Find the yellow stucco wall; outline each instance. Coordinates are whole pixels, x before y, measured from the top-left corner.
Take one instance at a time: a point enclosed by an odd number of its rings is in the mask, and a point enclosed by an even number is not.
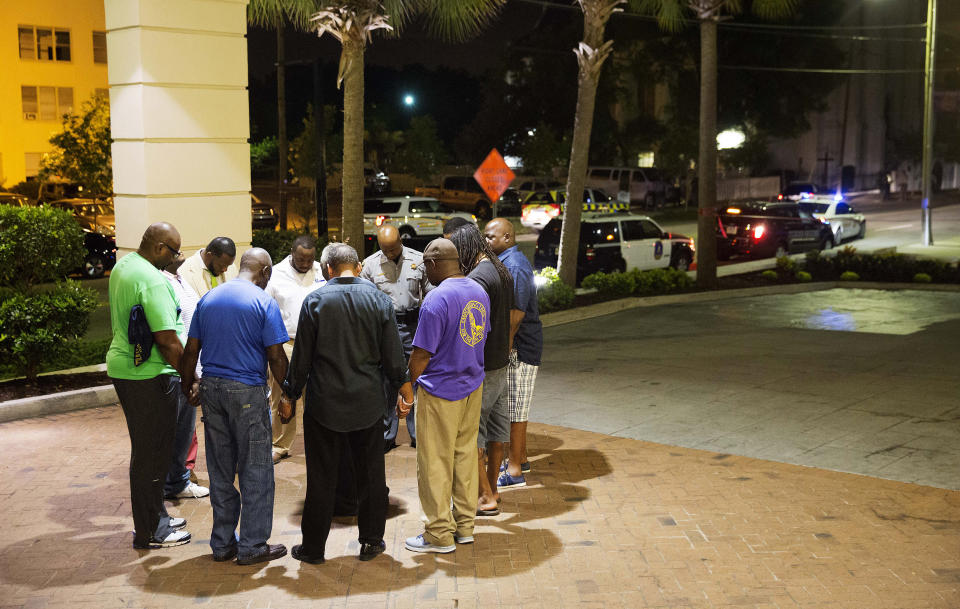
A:
[[[69,87],[73,88],[73,107],[75,111],[99,89],[108,89],[107,63],[94,63],[93,31],[105,32],[104,0],[1,0],[0,5],[0,65],[2,69],[0,80],[0,184],[9,187],[25,178],[26,158],[24,153],[43,153],[50,150],[49,138],[60,130],[60,120],[25,120],[22,106],[21,86],[36,86]],[[18,26],[29,26],[69,30],[71,59],[67,61],[45,61],[20,59],[19,55]]]

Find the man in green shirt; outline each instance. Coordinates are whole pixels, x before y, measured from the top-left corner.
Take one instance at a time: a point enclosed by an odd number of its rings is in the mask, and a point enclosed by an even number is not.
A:
[[[109,282],[109,297],[113,338],[106,357],[108,375],[112,380],[125,416],[131,443],[130,480],[132,510],[135,529],[133,546],[140,550],[180,545],[190,542],[190,534],[183,529],[186,519],[169,517],[164,504],[164,482],[172,456],[180,383],[180,369],[183,347],[178,335],[183,333],[179,304],[172,287],[159,270],[180,257],[181,236],[171,224],[161,222],[149,226],[144,233],[138,250],[121,258],[112,271]],[[130,335],[131,313],[135,307],[140,307],[133,317],[146,321],[138,326],[143,331],[137,336],[137,324]]]

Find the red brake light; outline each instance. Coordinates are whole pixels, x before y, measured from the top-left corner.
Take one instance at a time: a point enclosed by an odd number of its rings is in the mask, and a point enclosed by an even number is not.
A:
[[[585,251],[585,256],[587,260],[593,260],[595,257],[596,253],[594,248],[587,248]]]
[[[386,220],[386,216],[381,215],[376,217],[376,226],[381,226],[384,222]]]
[[[548,213],[551,217],[556,217],[560,214],[560,210],[559,206],[555,205],[554,205],[549,208]]]
[[[754,228],[754,240],[760,240],[763,236],[765,232],[765,225],[760,224]]]
[[[780,200],[782,201],[784,197],[783,194],[778,194],[778,200]]]

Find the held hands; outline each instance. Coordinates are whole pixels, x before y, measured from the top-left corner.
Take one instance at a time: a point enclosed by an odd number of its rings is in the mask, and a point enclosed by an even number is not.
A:
[[[286,424],[292,420],[295,414],[296,410],[294,401],[285,395],[284,394],[281,398],[278,410],[281,423]]]
[[[398,395],[396,405],[396,410],[398,418],[403,418],[408,415],[414,404],[414,397],[411,384],[408,382],[401,386]]]
[[[189,387],[185,385],[181,387],[183,392],[186,396],[189,404],[196,407],[200,405],[200,400],[199,381],[195,381]]]

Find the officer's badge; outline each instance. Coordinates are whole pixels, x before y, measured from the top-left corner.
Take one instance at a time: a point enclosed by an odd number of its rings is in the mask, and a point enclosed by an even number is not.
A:
[[[411,265],[410,265],[412,270],[416,270],[417,266],[415,263],[411,263]]]

